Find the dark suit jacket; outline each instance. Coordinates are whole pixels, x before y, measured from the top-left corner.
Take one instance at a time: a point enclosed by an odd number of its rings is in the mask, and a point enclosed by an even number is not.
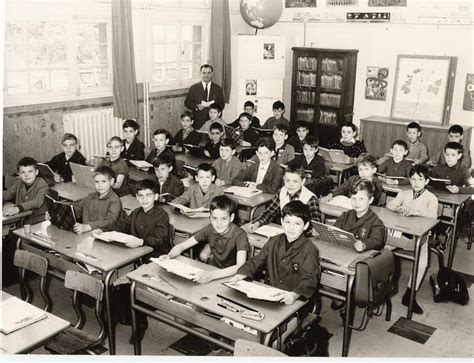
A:
[[[170,195],[164,196],[164,197],[167,203],[184,193],[185,188],[183,182],[176,176],[172,174],[170,174],[161,188],[160,189],[160,185],[158,181],[157,182],[158,193],[161,194],[168,193],[172,195]]]
[[[64,152],[54,156],[51,161],[46,163],[52,170],[60,175],[64,180],[64,182],[70,182],[72,179],[72,171],[69,163],[71,162],[82,165],[86,165],[86,160],[84,156],[77,150],[76,150],[69,160],[67,160]]]
[[[209,113],[208,115],[209,108],[207,107],[202,110],[198,110],[197,106],[201,103],[202,100],[206,101],[206,95],[201,81],[191,86],[185,100],[185,106],[189,109],[194,113],[194,122],[193,127],[198,131],[202,126],[209,118]],[[218,103],[224,108],[225,104],[225,100],[223,91],[221,87],[215,83],[211,82],[208,101],[213,100]]]
[[[130,145],[128,149],[125,148],[125,140],[123,140],[124,148],[124,149],[121,153],[121,158],[129,160],[144,160],[145,158],[145,151],[144,153],[145,146],[141,141],[136,138],[135,138]]]
[[[171,144],[183,147],[183,144],[186,144],[199,145],[200,139],[200,134],[195,130],[191,131],[183,141],[183,129],[180,129],[170,143]]]
[[[272,159],[263,180],[262,184],[257,184],[257,189],[259,189],[266,193],[275,194],[280,188],[282,184],[283,174],[283,169]],[[233,181],[233,185],[243,186],[245,181],[255,182],[257,178],[258,172],[260,165],[259,161],[246,169],[237,177]]]

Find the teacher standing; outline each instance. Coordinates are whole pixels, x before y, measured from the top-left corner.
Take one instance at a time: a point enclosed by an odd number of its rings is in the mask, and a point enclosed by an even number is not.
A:
[[[224,108],[225,102],[224,94],[222,88],[217,84],[212,82],[213,72],[213,68],[210,64],[205,64],[200,67],[201,79],[203,80],[191,86],[185,100],[185,106],[193,112],[194,116],[194,122],[193,127],[198,131],[206,121],[210,119],[208,113],[210,105],[215,102],[220,104],[222,108]]]

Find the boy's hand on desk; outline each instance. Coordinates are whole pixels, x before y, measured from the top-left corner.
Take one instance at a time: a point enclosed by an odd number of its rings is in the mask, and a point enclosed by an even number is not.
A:
[[[245,146],[246,147],[252,146],[252,145],[251,143],[247,141],[241,140],[240,143],[241,146]]]
[[[413,161],[413,165],[416,165],[421,164],[421,160],[420,159],[416,159]]]
[[[57,183],[63,182],[64,180],[59,174],[55,173],[54,174],[54,181]]]
[[[366,249],[366,245],[362,241],[358,240],[354,243],[354,247],[357,252],[362,252]]]
[[[247,187],[251,188],[256,189],[257,184],[254,182],[246,181],[245,180],[244,185]]]
[[[333,198],[333,194],[331,193],[329,193],[329,194],[325,196],[320,198],[320,201],[324,203],[326,203],[330,202]]]
[[[169,252],[167,255],[163,255],[159,258],[163,260],[175,258],[181,254],[181,250],[180,250],[179,246],[174,246]]]
[[[454,194],[459,193],[459,187],[454,185],[448,185],[447,187],[446,185],[446,190],[447,188],[449,192],[454,193]]]
[[[99,238],[96,236],[98,236],[103,233],[103,230],[101,229],[96,229],[92,231],[92,236],[95,238]]]
[[[225,181],[224,181],[220,179],[216,179],[215,181],[215,185],[219,186],[223,186],[225,185]]]
[[[73,174],[71,179],[72,183],[76,183],[76,179]]]
[[[125,245],[126,247],[131,248],[136,248],[142,246],[144,242],[143,239],[133,236],[129,236],[129,240]]]
[[[181,152],[183,150],[182,147],[175,145],[173,145],[172,148],[173,151],[176,152]]]
[[[210,215],[210,213],[208,212],[184,212],[185,215],[190,218],[208,218]]]
[[[147,167],[143,167],[145,168],[140,168],[138,169],[146,172],[150,169]]]
[[[5,216],[9,216],[17,214],[21,211],[20,210],[17,206],[13,205],[5,205],[3,209],[3,215]]]
[[[215,273],[214,271],[201,271],[197,273],[196,273],[194,279],[193,277],[193,281],[203,284],[207,283],[215,279],[216,278]]]
[[[75,233],[77,234],[81,234],[86,232],[91,231],[91,229],[90,225],[86,224],[76,223],[73,228]]]
[[[234,284],[246,278],[246,276],[241,274],[237,274],[235,275],[228,281],[229,283]]]
[[[204,152],[203,152],[206,157],[211,158],[211,155],[209,151],[208,150],[204,150]]]
[[[250,223],[250,222],[241,226],[242,229],[247,233],[252,233],[259,228],[260,224],[259,222]]]
[[[290,305],[294,303],[298,298],[300,295],[293,292],[286,292],[282,299],[281,298],[281,302],[286,303],[284,304]]]

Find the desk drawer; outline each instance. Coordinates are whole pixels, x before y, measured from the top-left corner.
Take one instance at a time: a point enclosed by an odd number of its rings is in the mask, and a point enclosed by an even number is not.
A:
[[[322,268],[321,280],[320,281],[321,285],[333,288],[341,291],[345,291],[346,289],[346,279],[345,275]]]

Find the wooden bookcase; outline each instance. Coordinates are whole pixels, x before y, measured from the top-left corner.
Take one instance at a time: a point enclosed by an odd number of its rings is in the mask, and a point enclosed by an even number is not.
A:
[[[313,131],[319,138],[322,146],[326,146],[330,142],[339,138],[339,127],[343,122],[352,121],[357,58],[358,50],[354,49],[349,50],[293,47],[292,97],[291,106],[291,119],[293,126],[296,121],[309,121],[313,126]]]

